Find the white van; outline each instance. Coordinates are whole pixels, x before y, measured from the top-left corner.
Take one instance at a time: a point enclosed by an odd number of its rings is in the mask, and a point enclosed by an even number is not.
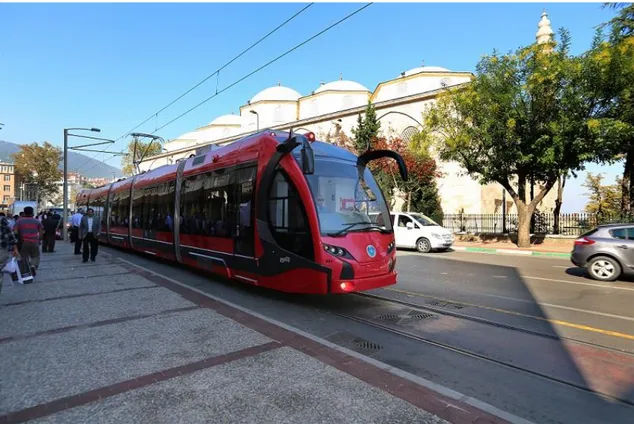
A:
[[[448,230],[444,228],[428,217],[422,214],[413,212],[391,212],[390,214],[394,229],[396,247],[411,248],[415,248],[420,252],[427,253],[433,250],[445,251],[454,244],[454,235]]]
[[[15,201],[13,204],[9,205],[8,214],[12,217],[19,214],[24,211],[25,208],[29,206],[33,208],[34,215],[38,213],[37,206],[37,201]]]

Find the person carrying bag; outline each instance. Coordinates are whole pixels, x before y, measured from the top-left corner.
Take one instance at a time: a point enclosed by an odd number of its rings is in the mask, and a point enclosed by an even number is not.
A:
[[[4,270],[8,266],[17,269],[17,260],[14,259],[18,256],[17,239],[8,222],[4,213],[0,212],[0,266],[2,266],[2,273],[0,276],[0,295],[1,293],[6,271]],[[14,257],[9,261],[11,255]]]

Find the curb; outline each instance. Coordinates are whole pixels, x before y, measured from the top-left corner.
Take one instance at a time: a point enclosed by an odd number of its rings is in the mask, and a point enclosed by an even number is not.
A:
[[[453,400],[464,403],[500,419],[505,420],[512,424],[535,424],[533,422],[496,407],[491,404],[484,402],[451,389],[393,366],[344,347],[302,330],[293,326],[289,325],[227,300],[211,294],[167,276],[163,275],[144,266],[136,264],[119,256],[117,259],[132,266],[143,270],[173,283],[187,290],[195,292],[203,296],[274,325],[337,351],[341,352],[394,375],[405,379]]]
[[[546,257],[569,258],[571,253],[552,252],[530,251],[519,250],[509,249],[499,249],[479,247],[456,246],[452,246],[452,250],[461,251],[494,254],[505,254],[526,256],[541,257]]]

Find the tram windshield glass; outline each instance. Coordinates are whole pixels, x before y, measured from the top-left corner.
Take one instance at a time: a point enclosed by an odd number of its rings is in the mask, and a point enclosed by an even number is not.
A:
[[[345,235],[350,232],[377,231],[392,232],[392,226],[386,202],[380,189],[370,171],[366,168],[361,179],[357,167],[349,162],[319,157],[315,161],[315,174],[305,175],[310,187],[317,210],[322,235],[333,236]]]

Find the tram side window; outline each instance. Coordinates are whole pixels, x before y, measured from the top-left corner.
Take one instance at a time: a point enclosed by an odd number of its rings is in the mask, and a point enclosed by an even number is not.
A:
[[[308,224],[306,211],[302,203],[298,192],[292,182],[288,179],[284,173],[278,171],[271,187],[269,194],[269,221],[273,235],[277,243],[283,248],[309,259],[313,259],[314,255],[312,239]]]
[[[164,231],[171,232],[173,228],[174,200],[175,192],[175,181],[171,181],[161,184],[158,188],[156,198],[156,205],[155,209],[157,213],[155,221],[155,229],[158,231]]]
[[[142,205],[142,210],[139,211],[139,224],[144,230],[155,231],[172,231],[173,225],[173,211],[175,182],[171,181],[156,186],[145,188],[143,192]]]
[[[115,224],[116,226],[123,227],[123,226],[127,227],[129,222],[129,216],[128,216],[130,204],[130,195],[128,190],[124,190],[116,195],[118,199],[117,206],[117,221]]]
[[[201,235],[220,237],[233,237],[237,204],[235,190],[235,172],[227,170],[219,170],[186,179],[183,183],[181,191],[181,213],[180,230],[182,234]]]
[[[144,204],[144,195],[145,189],[136,189],[133,191],[132,212],[132,229],[143,229],[143,224],[142,220]]]

